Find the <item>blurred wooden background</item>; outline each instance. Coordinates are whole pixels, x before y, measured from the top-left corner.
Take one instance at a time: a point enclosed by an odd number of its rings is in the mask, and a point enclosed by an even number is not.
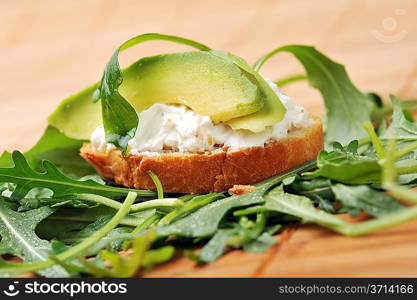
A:
[[[227,50],[243,57],[252,63],[259,57],[275,47],[290,43],[312,44],[335,60],[344,64],[356,85],[363,90],[376,91],[386,98],[391,92],[404,99],[417,99],[417,0],[340,0],[336,1],[326,0],[305,1],[299,0],[227,0],[196,1],[186,0],[168,1],[110,0],[59,1],[47,0],[0,0],[0,55],[1,59],[0,86],[0,151],[17,149],[26,150],[37,140],[46,124],[46,117],[62,99],[100,79],[105,64],[118,45],[130,37],[147,32],[155,32],[178,35],[197,40],[215,49]],[[265,255],[252,255],[235,252],[211,266],[196,269],[188,262],[175,262],[152,273],[157,276],[321,276],[329,275],[370,276],[417,276],[417,222],[368,237],[351,239],[334,235],[313,226],[294,231],[285,243],[280,243]],[[305,83],[298,83],[284,89],[294,100],[314,112],[321,113],[323,109],[320,96]],[[273,79],[300,72],[301,68],[291,56],[283,54],[268,62],[263,70],[264,74]],[[187,49],[173,44],[155,42],[142,45],[123,54],[121,61],[125,66],[140,55]]]

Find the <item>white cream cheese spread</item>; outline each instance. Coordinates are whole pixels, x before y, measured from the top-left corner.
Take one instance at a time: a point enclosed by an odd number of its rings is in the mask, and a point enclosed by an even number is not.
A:
[[[224,146],[230,151],[263,145],[272,139],[280,139],[286,137],[290,129],[307,127],[311,125],[309,114],[303,107],[295,105],[289,97],[280,91],[272,81],[266,80],[287,109],[284,119],[260,133],[256,133],[246,130],[233,130],[228,125],[220,124],[213,124],[210,117],[197,114],[184,106],[161,104],[157,103],[139,113],[139,124],[135,136],[129,142],[129,150],[131,154],[159,155],[163,150],[170,150],[183,153],[199,153],[216,150]],[[100,124],[91,136],[91,144],[96,151],[104,152],[113,149],[114,146],[105,142],[104,128]]]

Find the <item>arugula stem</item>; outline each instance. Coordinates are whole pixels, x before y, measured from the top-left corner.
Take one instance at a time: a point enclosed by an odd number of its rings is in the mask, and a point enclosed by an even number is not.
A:
[[[161,218],[162,217],[160,213],[156,212],[155,213],[146,218],[144,221],[137,225],[135,229],[129,234],[134,237],[138,237],[138,233],[139,234],[143,232],[152,226],[152,225],[157,223]],[[132,240],[125,240],[122,247],[125,251],[126,250],[131,246],[132,242]]]
[[[152,171],[148,171],[147,173],[151,178],[157,189],[158,200],[159,199],[165,198],[164,197],[163,187],[161,182],[156,174]]]
[[[261,206],[253,206],[255,207],[251,207],[235,211],[233,214],[233,216],[243,216],[251,214],[263,212],[268,210],[265,207]]]
[[[400,167],[396,168],[396,173],[400,175],[416,173],[417,171],[417,164],[413,164],[415,165],[409,166]]]
[[[408,189],[406,189],[396,184],[385,184],[384,186],[388,191],[391,195],[397,198],[410,203],[417,204],[417,196],[416,192]]]
[[[0,273],[19,273],[36,271],[44,269],[53,266],[58,261],[65,261],[71,258],[75,257],[83,252],[95,244],[105,236],[120,223],[120,222],[128,213],[137,196],[137,194],[133,192],[129,192],[122,206],[109,222],[101,228],[88,238],[76,245],[66,251],[56,255],[54,259],[50,258],[44,261],[36,263],[22,264],[14,264],[17,266],[0,268]]]
[[[367,221],[362,222],[357,224],[348,224],[345,226],[338,229],[336,228],[331,228],[343,234],[350,236],[358,236],[371,233],[390,227],[401,224],[414,219],[417,218],[417,206],[414,207],[403,209],[395,213],[387,214],[382,217],[377,218]]]
[[[177,219],[198,209],[210,203],[223,197],[224,195],[221,193],[210,193],[212,194],[197,196],[195,197],[191,200],[187,202],[182,206],[175,210],[169,213],[162,218],[159,223],[161,225],[165,225],[170,223]]]
[[[187,202],[191,200],[193,198],[199,195],[193,194],[188,194],[181,196],[178,198],[184,202]]]
[[[162,199],[158,199],[150,200],[135,204],[131,205],[130,212],[137,212],[149,209],[168,208],[174,208],[182,206],[184,202],[177,198],[164,198]],[[123,206],[120,202],[113,200],[109,198],[97,195],[89,194],[76,194],[76,199],[80,200],[84,200],[94,202],[119,210]]]
[[[390,103],[384,103],[382,107],[374,110],[372,113],[371,117],[373,121],[379,122],[384,118],[387,116],[392,115],[393,111],[393,105]],[[417,109],[417,101],[415,100],[404,100],[406,101],[401,101],[401,105],[402,109],[413,110]]]
[[[122,204],[119,202],[103,196],[92,194],[78,194],[73,198],[76,198],[78,200],[84,200],[97,203],[113,208],[117,210],[121,208]]]
[[[392,139],[388,141],[388,143],[385,158],[379,162],[383,167],[382,170],[382,183],[384,187],[394,185],[397,174],[396,175],[396,170],[394,166],[395,162],[395,158],[396,140]]]
[[[160,220],[162,215],[156,212],[157,213],[153,214],[147,218],[134,229],[131,233],[131,234],[135,234],[147,229],[148,228],[153,224],[154,224]]]
[[[368,121],[363,124],[364,128],[367,132],[374,147],[377,154],[378,159],[380,159],[384,158],[385,154],[385,151],[379,139],[376,134],[373,126],[371,122]]]
[[[376,134],[372,123],[368,121],[364,123],[364,127],[368,134],[375,150],[380,164],[384,165],[388,162],[388,158],[386,156],[386,152],[383,147],[380,140]],[[417,142],[412,143],[393,154],[395,150],[395,144],[391,143],[388,147],[390,151],[390,157],[390,161],[394,162],[396,160],[406,155],[417,148]],[[417,164],[415,165],[395,168],[396,174],[401,174],[399,175],[415,173],[417,170]]]
[[[184,205],[184,202],[177,198],[162,198],[164,199],[159,199],[151,200],[135,204],[131,206],[130,212],[136,212],[150,209],[167,208],[175,208],[180,207]]]
[[[415,142],[414,142],[397,151],[394,156],[395,158],[395,160],[397,160],[402,157],[408,154],[414,150],[417,149],[417,141]]]
[[[358,147],[368,144],[370,142],[371,142],[370,138],[368,137],[364,137],[366,138],[362,138],[358,140]]]
[[[277,48],[265,55],[258,59],[255,63],[253,67],[253,70],[257,72],[259,72],[260,69],[265,62],[269,59],[283,50],[283,47],[278,47],[280,48]]]
[[[303,74],[294,74],[296,75],[291,75],[287,77],[285,77],[274,82],[279,88],[283,88],[282,87],[295,82],[302,81],[308,79],[307,75]]]
[[[406,154],[404,151],[394,152],[396,147],[396,141],[397,140],[393,139],[389,141],[387,148],[387,155],[384,164],[385,168],[383,168],[382,181],[384,187],[388,192],[390,194],[397,198],[407,202],[417,204],[417,195],[414,191],[406,189],[398,185],[395,181],[396,176],[398,171],[399,174],[402,170],[404,168],[408,171],[412,171],[412,168],[416,168],[416,165],[410,167],[397,168],[397,170],[394,166],[395,158],[404,153]],[[411,148],[413,147],[408,147],[410,151],[415,150]],[[405,148],[401,149],[404,150]]]
[[[56,255],[57,259],[64,261],[70,258],[77,256],[85,250],[92,246],[109,233],[113,229],[118,225],[123,218],[125,216],[129,213],[131,205],[133,204],[136,199],[137,195],[136,193],[129,193],[125,200],[123,204],[118,211],[110,221],[87,239],[66,251]]]
[[[239,235],[233,236],[227,241],[227,245],[230,246],[237,248],[240,247],[248,241],[257,237],[262,233],[265,227],[266,223],[266,219],[264,211],[257,214],[256,222],[255,225],[253,229],[253,233],[249,235]]]

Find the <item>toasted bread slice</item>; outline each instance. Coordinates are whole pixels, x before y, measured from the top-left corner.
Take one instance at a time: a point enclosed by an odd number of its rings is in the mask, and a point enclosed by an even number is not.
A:
[[[155,186],[147,172],[152,171],[157,175],[161,182],[165,192],[180,193],[189,193],[193,194],[227,190],[235,185],[251,185],[310,160],[315,159],[318,153],[323,147],[323,130],[321,120],[313,115],[311,127],[291,130],[286,138],[270,141],[262,147],[245,148],[238,151],[217,151],[207,154],[188,154],[172,152],[155,156],[137,155],[127,154],[124,158],[119,150],[111,150],[104,153],[94,151],[88,143],[81,148],[81,156],[89,162],[103,178],[113,180],[118,184],[139,189],[148,189],[155,190]]]

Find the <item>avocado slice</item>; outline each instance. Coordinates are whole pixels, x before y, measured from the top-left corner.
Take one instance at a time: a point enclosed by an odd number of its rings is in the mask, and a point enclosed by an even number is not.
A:
[[[92,133],[98,125],[102,124],[101,107],[100,103],[93,103],[93,95],[97,88],[99,83],[96,83],[73,95],[63,100],[48,118],[48,123],[59,130],[68,137],[80,140],[89,140]]]
[[[265,131],[266,127],[271,126],[280,121],[284,118],[286,111],[285,107],[280,100],[278,96],[260,74],[252,69],[243,59],[226,52],[218,51],[212,51],[216,56],[227,58],[231,60],[243,71],[247,73],[246,75],[248,78],[252,77],[252,81],[258,86],[264,95],[265,103],[263,108],[257,112],[224,122],[234,129],[245,129],[254,132],[260,132]]]
[[[275,93],[269,86],[267,82],[242,59],[229,53],[220,51],[190,51],[192,52],[175,53],[143,58],[123,70],[123,82],[119,89],[120,93],[131,103],[138,112],[148,108],[155,103],[185,104],[197,113],[210,116],[214,122],[224,122],[234,129],[245,129],[254,132],[260,132],[282,120],[287,111]],[[88,139],[95,128],[102,123],[101,108],[99,104],[93,103],[93,95],[98,85],[97,83],[62,101],[49,118],[49,124],[57,128],[69,137],[77,139]]]
[[[245,71],[240,68],[229,58],[215,55],[210,51],[191,51],[189,52],[165,54],[141,59],[123,70],[123,82],[119,89],[120,94],[127,99],[138,112],[148,108],[155,103],[183,104],[199,114],[210,116],[214,122],[223,122],[256,112],[263,108],[265,101],[265,94]],[[89,139],[92,132],[102,122],[100,105],[92,102],[93,94],[98,85],[97,83],[64,100],[49,117],[49,123],[63,132],[67,136],[77,139]]]
[[[144,58],[130,66],[128,71],[135,75],[125,77],[124,83],[118,90],[125,98],[129,100],[137,111],[141,111],[150,107],[155,103],[182,104],[187,106],[198,114],[210,116],[214,123],[222,122],[258,111],[264,106],[264,96],[256,84],[252,83],[232,61],[214,55],[208,51],[194,51],[181,53],[166,54]]]

